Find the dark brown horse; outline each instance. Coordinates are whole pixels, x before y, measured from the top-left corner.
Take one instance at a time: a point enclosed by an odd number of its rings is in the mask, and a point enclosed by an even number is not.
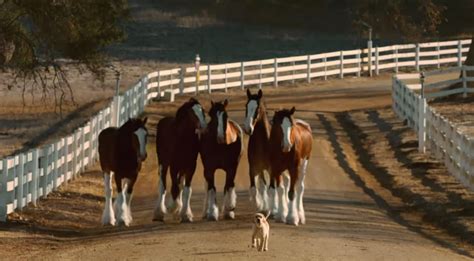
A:
[[[228,104],[227,99],[223,102],[211,102],[212,106],[209,112],[211,119],[209,123],[207,132],[202,136],[200,153],[204,169],[204,175],[207,182],[207,191],[204,203],[203,218],[210,220],[218,220],[218,208],[216,202],[216,189],[214,183],[214,174],[217,169],[223,169],[226,173],[226,180],[224,188],[224,203],[223,210],[225,218],[234,219],[235,215],[234,211],[236,204],[236,197],[234,181],[242,150],[242,132],[238,124],[228,118],[226,108]]]
[[[193,215],[190,206],[190,199],[192,191],[191,186],[191,182],[195,171],[197,158],[199,150],[199,139],[202,132],[206,129],[207,125],[202,107],[196,99],[190,98],[187,102],[182,105],[178,110],[175,117],[166,117],[160,120],[157,126],[156,143],[156,147],[158,160],[159,182],[159,193],[158,204],[155,209],[153,220],[162,222],[167,211],[165,204],[166,188],[166,174],[169,167],[172,183],[171,193],[173,202],[169,207],[169,211],[177,218],[181,217],[181,221],[186,222],[193,222]],[[179,187],[182,178],[185,178],[184,191],[184,207],[182,201],[182,192]]]
[[[135,183],[139,172],[141,168],[141,164],[147,157],[146,149],[147,137],[148,133],[145,126],[147,118],[142,119],[129,119],[121,128],[111,127],[103,130],[99,135],[99,144],[98,148],[101,167],[104,174],[105,199],[105,206],[102,218],[102,224],[107,225],[116,225],[116,215],[118,223],[129,227],[132,220],[130,206],[133,189]],[[112,183],[112,177],[115,173],[115,181],[118,195],[115,201],[115,212],[112,206],[112,196],[113,192]]]
[[[293,116],[295,109],[294,107],[290,110],[285,109],[275,112],[270,137],[270,151],[271,167],[270,198],[275,198],[275,182],[278,192],[278,211],[275,219],[289,224],[296,225],[305,223],[305,216],[303,204],[304,181],[308,162],[312,148],[312,132],[309,124],[301,120],[295,120]],[[281,174],[286,170],[288,170],[290,178],[289,190],[281,186]],[[297,194],[295,198],[295,186],[298,181]],[[270,200],[270,205],[276,204],[276,200]],[[288,190],[288,195],[284,194]]]
[[[265,212],[269,211],[267,188],[267,183],[265,179],[265,172],[270,173],[270,153],[269,149],[270,129],[271,127],[267,115],[264,102],[262,97],[263,95],[262,90],[259,90],[257,95],[251,93],[247,88],[247,96],[248,100],[246,106],[246,110],[244,127],[244,131],[249,135],[248,148],[247,150],[248,154],[250,185],[250,192],[251,200],[255,206],[258,212]],[[255,185],[257,182],[258,190]]]

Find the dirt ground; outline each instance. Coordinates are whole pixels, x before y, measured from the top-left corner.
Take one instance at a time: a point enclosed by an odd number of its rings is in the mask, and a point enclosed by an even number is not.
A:
[[[182,260],[235,259],[344,260],[466,260],[474,256],[473,237],[473,194],[465,189],[449,175],[443,165],[423,155],[418,154],[415,134],[398,120],[390,108],[390,77],[382,76],[374,80],[351,78],[276,89],[268,88],[263,91],[271,117],[272,110],[296,105],[297,117],[307,120],[313,127],[314,151],[309,163],[304,202],[307,215],[307,225],[296,227],[271,222],[270,250],[262,254],[249,247],[251,232],[251,217],[253,213],[248,198],[247,157],[243,155],[238,171],[236,183],[238,194],[236,220],[204,221],[200,219],[204,191],[202,167],[199,163],[193,182],[192,208],[196,218],[193,224],[179,224],[168,215],[164,223],[151,222],[152,211],[156,203],[157,191],[157,167],[153,137],[149,138],[148,158],[138,180],[132,202],[134,222],[130,228],[113,228],[100,226],[100,217],[103,205],[103,187],[99,167],[91,168],[79,178],[51,194],[36,207],[29,207],[10,216],[10,223],[0,225],[0,254],[7,259],[151,259]],[[207,109],[211,100],[230,99],[230,117],[239,122],[243,120],[246,98],[243,92],[237,90],[227,93],[216,93],[197,97]],[[182,96],[175,103],[157,102],[150,105],[145,113],[149,118],[149,131],[153,134],[156,123],[162,116],[174,114],[176,107],[189,97]],[[217,189],[222,192],[223,178],[222,172],[217,172]],[[221,192],[217,202],[222,203]]]

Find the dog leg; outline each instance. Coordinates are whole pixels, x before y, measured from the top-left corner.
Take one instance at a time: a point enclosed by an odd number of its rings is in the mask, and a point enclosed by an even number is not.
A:
[[[252,238],[252,248],[258,247],[257,246],[257,228],[255,226],[254,224],[254,226]]]
[[[269,231],[268,233],[264,238],[264,249],[262,250],[267,251],[268,251],[268,245],[269,235]]]

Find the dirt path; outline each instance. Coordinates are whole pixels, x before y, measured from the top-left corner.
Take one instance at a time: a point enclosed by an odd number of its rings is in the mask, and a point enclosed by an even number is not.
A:
[[[394,188],[382,186],[383,181],[373,177],[383,174],[380,170],[367,168],[358,150],[354,148],[345,124],[338,115],[345,111],[387,110],[390,104],[390,77],[382,77],[374,81],[363,79],[349,79],[329,83],[321,82],[315,85],[304,85],[297,88],[265,89],[266,105],[271,109],[297,104],[297,116],[308,121],[312,125],[314,133],[314,151],[309,165],[304,202],[307,215],[307,225],[296,227],[271,222],[270,252],[260,253],[249,247],[251,232],[251,217],[253,213],[248,200],[248,182],[246,155],[242,158],[237,175],[238,201],[235,221],[206,222],[200,219],[204,194],[202,168],[199,163],[193,183],[193,194],[191,205],[196,218],[193,224],[178,224],[168,216],[164,224],[151,222],[151,218],[157,195],[157,167],[153,136],[149,141],[148,151],[149,155],[136,186],[132,205],[134,222],[130,228],[104,228],[99,225],[102,203],[102,182],[98,168],[92,169],[81,178],[64,187],[41,202],[38,208],[28,208],[21,213],[11,217],[14,222],[9,226],[0,228],[0,253],[6,258],[23,257],[53,259],[161,259],[169,260],[210,259],[246,259],[250,258],[304,260],[463,260],[473,253],[471,245],[465,244],[455,235],[449,235],[443,229],[424,220],[422,210],[410,209],[402,199],[393,196]],[[163,102],[152,104],[145,113],[150,117],[150,133],[155,132],[153,127],[162,116],[172,114],[187,97],[179,97],[174,104]],[[243,120],[245,97],[241,91],[211,94],[214,101],[229,96],[231,103],[230,116],[239,122]],[[222,203],[223,174],[218,171],[216,182],[219,193],[218,203]],[[366,122],[355,114],[349,113],[357,126],[367,126]],[[379,156],[396,165],[397,159],[388,153],[384,152]],[[209,106],[211,96],[203,95],[198,98],[205,107]],[[430,191],[433,186],[421,185],[421,189]],[[385,135],[381,135],[378,139],[384,144]],[[452,195],[452,190],[440,191]],[[420,197],[430,195],[420,191]]]

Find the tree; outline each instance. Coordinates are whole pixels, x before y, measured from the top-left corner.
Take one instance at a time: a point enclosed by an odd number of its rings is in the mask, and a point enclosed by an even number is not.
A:
[[[0,69],[13,71],[17,79],[30,79],[33,85],[23,85],[24,90],[39,85],[45,94],[50,89],[54,89],[55,99],[64,100],[67,91],[73,96],[63,69],[64,60],[91,71],[100,79],[104,74],[104,67],[107,62],[104,48],[111,44],[123,40],[125,35],[121,22],[128,18],[128,5],[126,0],[83,0],[79,1],[73,0],[0,0]]]

